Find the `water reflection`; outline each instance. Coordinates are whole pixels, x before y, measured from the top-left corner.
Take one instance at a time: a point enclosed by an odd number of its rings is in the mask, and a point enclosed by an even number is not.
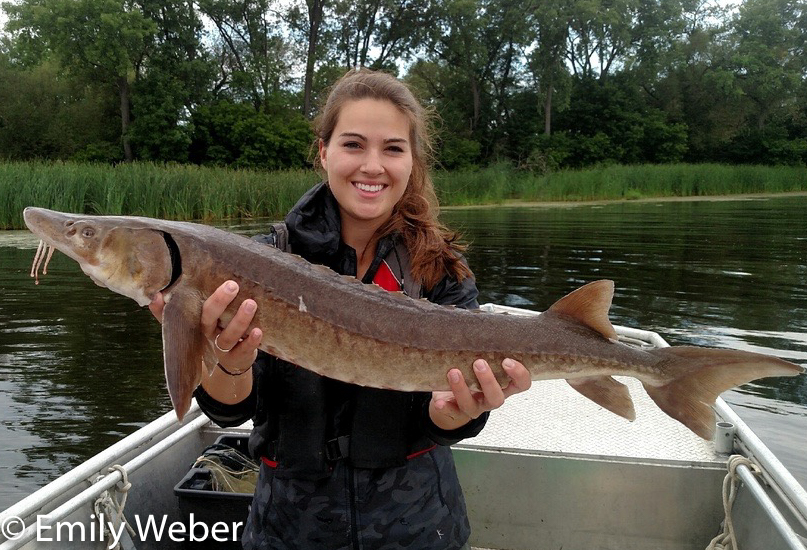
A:
[[[564,208],[499,208],[444,211],[444,220],[464,233],[472,245],[467,257],[477,276],[482,300],[543,311],[569,291],[598,278],[613,278],[617,285],[612,314],[614,323],[657,331],[671,343],[727,347],[772,353],[799,363],[807,363],[807,237],[807,197],[759,201],[621,204]],[[25,231],[0,233],[0,473],[0,509],[170,409],[162,371],[160,330],[148,312],[131,300],[97,288],[72,261],[57,253],[39,287],[27,276],[38,240]],[[807,376],[756,382],[724,396],[803,483],[807,484],[804,454],[807,437]],[[249,235],[266,229],[266,221],[229,228]]]
[[[0,256],[0,327],[0,488],[0,508],[10,504],[20,492],[27,492],[81,462],[168,409],[161,369],[161,344],[158,325],[131,300],[98,289],[79,269],[75,262],[57,255],[49,267],[49,273],[37,287],[28,276],[37,240],[26,241],[13,232],[8,239],[12,246],[3,246]]]

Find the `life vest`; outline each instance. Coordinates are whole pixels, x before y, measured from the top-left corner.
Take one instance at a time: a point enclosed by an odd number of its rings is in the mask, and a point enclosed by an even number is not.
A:
[[[329,379],[276,359],[276,367],[266,374],[267,380],[258,372],[256,380],[260,394],[255,427],[250,443],[252,453],[263,457],[266,464],[277,468],[276,475],[283,477],[319,477],[327,475],[334,460],[346,460],[358,468],[386,468],[400,465],[435,445],[422,434],[421,423],[431,396],[426,392],[405,392],[355,386]],[[422,297],[422,285],[412,278],[409,254],[401,239],[394,239],[395,243],[383,257],[372,281],[388,291],[401,291],[414,298]],[[270,234],[255,238],[287,252],[295,252],[289,244],[288,232],[285,222],[271,225]],[[345,400],[334,408],[333,401]],[[281,377],[275,382],[270,379],[274,376]]]

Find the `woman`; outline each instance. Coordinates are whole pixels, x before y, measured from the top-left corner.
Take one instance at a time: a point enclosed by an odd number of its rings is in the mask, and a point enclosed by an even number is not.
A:
[[[227,280],[204,304],[201,323],[206,336],[215,342],[219,365],[195,393],[200,406],[218,425],[231,426],[252,418],[255,426],[250,438],[250,451],[262,460],[260,477],[243,538],[244,549],[390,549],[463,548],[471,533],[449,445],[480,432],[490,411],[530,385],[529,375],[522,365],[509,359],[502,363],[512,382],[502,390],[484,360],[473,363],[481,392],[471,392],[457,368],[447,373],[451,392],[409,393],[360,387],[322,377],[255,350],[263,337],[260,329],[247,330],[257,306],[253,300],[244,300],[232,321],[223,327],[218,318],[239,291],[235,283]],[[403,83],[381,72],[351,71],[335,84],[315,125],[319,147],[319,162],[328,179],[305,194],[285,219],[291,251],[343,274],[439,303],[468,308],[477,307],[477,289],[453,236],[436,221],[436,199],[428,170],[429,138],[426,112]],[[161,319],[162,299],[157,297],[150,308]],[[280,330],[284,327],[262,327],[266,330]]]

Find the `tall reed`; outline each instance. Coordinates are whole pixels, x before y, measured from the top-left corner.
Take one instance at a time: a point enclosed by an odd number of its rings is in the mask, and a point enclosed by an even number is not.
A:
[[[303,193],[322,177],[315,172],[304,170],[269,172],[141,162],[114,166],[55,162],[0,163],[0,229],[23,228],[22,211],[26,206],[38,206],[71,212],[138,215],[181,220],[212,220],[230,218],[259,217],[281,218]],[[651,197],[693,196],[807,191],[807,169],[800,167],[732,166],[711,164],[693,165],[664,165],[608,166],[538,175],[517,170],[506,164],[497,164],[485,169],[435,173],[435,184],[442,205],[500,204],[510,200],[532,201],[618,200]]]
[[[316,172],[303,170],[270,172],[201,167],[190,165],[166,165],[151,163],[134,163],[115,166],[56,162],[27,162],[23,163],[0,163],[0,229],[23,228],[22,211],[26,206],[39,206],[63,211],[96,214],[125,214],[183,220],[207,220],[248,217],[264,217],[281,218],[303,193],[321,178]]]

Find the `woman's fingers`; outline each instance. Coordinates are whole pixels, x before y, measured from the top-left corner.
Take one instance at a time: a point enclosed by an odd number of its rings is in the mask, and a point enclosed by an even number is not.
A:
[[[217,350],[216,352],[219,362],[229,371],[234,371],[239,372],[247,369],[255,360],[257,354],[257,350],[262,338],[262,331],[258,328],[253,328],[248,334],[231,348],[229,352],[223,353]]]
[[[504,402],[505,398],[504,393],[499,383],[490,367],[486,361],[478,358],[473,365],[474,372],[477,378],[482,394],[481,404],[484,410],[479,413],[500,407]]]
[[[252,321],[257,308],[255,301],[250,299],[246,299],[241,304],[236,313],[227,325],[217,335],[213,337],[217,352],[226,353],[234,349],[247,335],[247,331]]]
[[[238,285],[233,281],[227,281],[218,287],[203,304],[201,316],[201,327],[206,337],[213,341],[217,358],[220,363],[229,369],[238,371],[248,368],[254,360],[263,335],[259,328],[249,328],[257,310],[257,303],[251,299],[246,299],[239,305],[238,309],[226,326],[221,324],[221,316],[237,297],[239,289]]]
[[[503,391],[486,361],[479,359],[474,362],[473,367],[481,392],[475,392],[471,391],[461,373],[458,369],[452,369],[448,374],[449,385],[454,396],[458,408],[470,418],[476,418],[484,412],[497,408],[503,404],[505,398]]]
[[[233,281],[227,281],[220,286],[214,292],[204,303],[202,307],[201,318],[201,327],[206,337],[212,340],[216,337],[219,326],[219,320],[221,316],[230,304],[235,298],[238,292],[238,285]],[[219,344],[222,348],[226,347]]]
[[[485,412],[501,407],[509,396],[522,392],[529,388],[531,384],[530,372],[519,362],[508,358],[503,361],[502,367],[511,380],[506,387],[502,388],[494,373],[487,362],[482,359],[477,359],[473,365],[473,370],[481,391],[474,391],[470,390],[459,369],[452,369],[448,375],[449,385],[457,408],[471,418],[475,418]]]
[[[529,372],[523,364],[507,357],[502,363],[502,367],[510,379],[510,383],[505,387],[503,391],[505,399],[517,393],[525,391],[531,387],[532,378]]]
[[[457,409],[470,418],[475,418],[480,414],[476,412],[476,401],[463,376],[459,369],[451,369],[448,374],[448,378],[449,386],[455,402]]]

